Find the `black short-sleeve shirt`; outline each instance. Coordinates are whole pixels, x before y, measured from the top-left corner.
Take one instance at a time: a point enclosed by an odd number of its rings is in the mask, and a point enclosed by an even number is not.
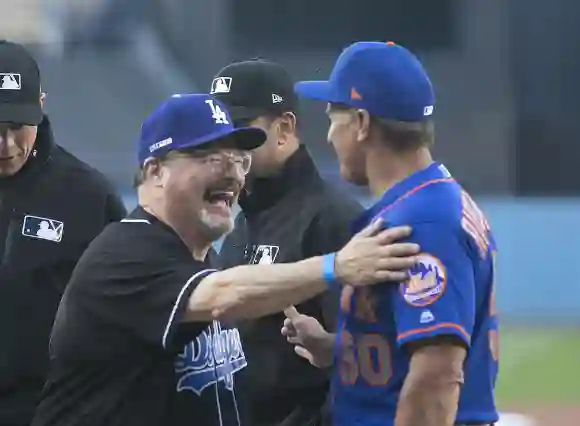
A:
[[[59,306],[50,342],[50,371],[34,421],[33,426],[116,426],[166,426],[191,425],[240,426],[240,414],[234,391],[234,374],[247,366],[238,331],[215,321],[211,323],[185,323],[183,317],[189,296],[203,278],[215,271],[206,263],[195,261],[186,246],[174,231],[138,207],[127,219],[110,225],[91,244],[80,260]]]

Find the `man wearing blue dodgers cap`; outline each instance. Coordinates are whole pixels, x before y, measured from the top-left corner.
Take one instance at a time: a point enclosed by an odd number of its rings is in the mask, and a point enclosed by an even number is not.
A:
[[[212,242],[232,229],[232,206],[236,201],[250,166],[250,150],[262,144],[267,137],[262,130],[250,127],[234,129],[231,118],[223,105],[208,95],[193,94],[172,97],[156,109],[142,124],[137,157],[140,169],[137,184],[139,206],[122,222],[109,226],[96,238],[80,260],[59,307],[50,341],[50,371],[34,421],[33,426],[116,426],[170,426],[198,424],[205,426],[240,426],[243,414],[234,389],[234,376],[247,365],[238,330],[218,320],[256,317],[278,311],[323,292],[331,285],[367,285],[387,279],[401,279],[414,262],[417,244],[390,243],[411,233],[408,227],[380,231],[378,223],[366,228],[337,253],[293,263],[270,265],[245,265],[217,272],[205,258]]]
[[[242,179],[248,171],[251,159],[249,151],[261,145],[264,140],[264,133],[255,128],[242,128],[234,130],[225,108],[217,100],[199,95],[174,95],[174,97],[160,107],[143,123],[138,149],[138,158],[140,169],[135,183],[139,193],[144,193],[142,198],[148,198],[147,185],[142,185],[149,165],[160,161],[173,165],[173,173],[169,174],[166,197],[175,197],[176,204],[182,204],[185,211],[180,214],[198,218],[199,232],[204,232],[212,241],[231,231],[233,224],[231,209],[244,182]],[[218,164],[224,160],[223,154],[229,157],[244,172],[242,176],[195,173],[195,179],[185,179],[195,172],[184,159]],[[208,150],[198,148],[212,142]],[[194,200],[191,196],[185,198],[185,193],[198,195]]]
[[[356,184],[368,186],[377,200],[353,225],[354,232],[379,217],[390,227],[408,223],[414,230],[409,240],[420,245],[422,250],[408,280],[357,289],[343,288],[340,315],[340,337],[334,353],[338,366],[333,383],[333,415],[336,426],[357,424],[389,426],[411,426],[490,425],[498,420],[493,394],[497,371],[497,321],[494,303],[494,283],[496,247],[488,222],[473,200],[452,177],[444,166],[433,161],[429,149],[433,141],[434,96],[430,80],[417,58],[403,47],[393,43],[358,42],[347,48],[338,59],[328,81],[300,82],[294,88],[302,97],[325,101],[330,122],[328,138],[338,154],[342,177]],[[330,342],[335,340],[313,319],[289,308],[283,331],[298,353],[320,367],[331,364]]]

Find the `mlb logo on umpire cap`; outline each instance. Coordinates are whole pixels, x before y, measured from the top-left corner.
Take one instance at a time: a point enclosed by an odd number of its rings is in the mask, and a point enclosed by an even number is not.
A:
[[[149,157],[161,157],[171,150],[178,150],[196,148],[224,138],[232,138],[237,149],[246,150],[252,150],[263,144],[267,138],[265,132],[259,128],[251,127],[235,128],[226,107],[208,94],[178,94],[171,97],[156,108],[142,124],[140,136],[138,140],[138,161],[141,166]]]
[[[0,73],[0,90],[21,90],[21,75],[17,73]]]
[[[430,119],[434,111],[435,98],[431,81],[419,60],[409,51],[403,47],[391,42],[357,42],[346,48],[337,60],[328,81],[303,81],[295,85],[296,93],[305,98],[327,102],[343,104],[353,107],[367,110],[371,115],[386,119],[410,122],[417,122]]]
[[[216,77],[213,81],[211,86],[210,93],[211,94],[225,93],[229,93],[231,89],[232,79],[231,77]]]
[[[39,68],[35,60],[25,48],[21,45],[0,39],[0,122],[10,122],[38,126],[43,120],[43,112],[41,104],[41,84]]]

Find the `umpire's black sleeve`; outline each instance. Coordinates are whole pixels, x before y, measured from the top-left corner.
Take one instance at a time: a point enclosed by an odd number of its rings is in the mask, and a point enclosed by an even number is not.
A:
[[[353,200],[347,199],[341,199],[340,202],[330,202],[326,204],[316,216],[305,233],[303,243],[304,252],[307,257],[311,257],[326,254],[340,250],[351,239],[350,224],[363,210],[362,206]],[[336,318],[340,294],[332,291],[327,291],[323,296],[323,316],[325,328],[329,330],[335,330]]]

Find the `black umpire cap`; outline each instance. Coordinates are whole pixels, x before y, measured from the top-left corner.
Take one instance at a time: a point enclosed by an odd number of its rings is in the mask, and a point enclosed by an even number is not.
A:
[[[41,90],[40,74],[38,64],[23,46],[0,39],[0,122],[9,122],[37,126],[42,122],[43,114],[40,98]]]
[[[211,85],[210,94],[226,105],[234,121],[248,121],[264,115],[280,116],[285,112],[295,112],[297,107],[297,98],[294,92],[294,81],[286,70],[279,64],[263,59],[256,59],[229,64],[220,70],[213,80]]]

